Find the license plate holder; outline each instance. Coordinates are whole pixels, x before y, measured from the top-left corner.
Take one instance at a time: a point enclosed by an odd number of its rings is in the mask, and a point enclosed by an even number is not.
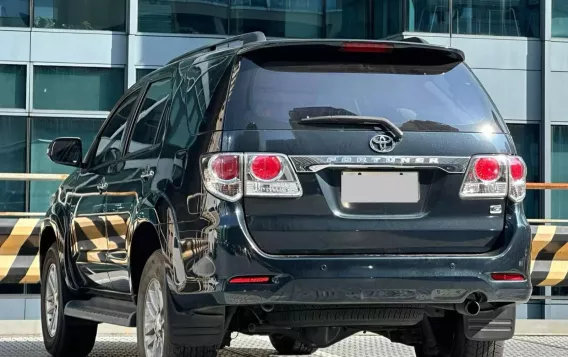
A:
[[[341,179],[341,201],[345,203],[417,203],[420,199],[420,188],[418,176],[418,172],[380,172],[364,171],[360,172],[352,171],[343,171]]]

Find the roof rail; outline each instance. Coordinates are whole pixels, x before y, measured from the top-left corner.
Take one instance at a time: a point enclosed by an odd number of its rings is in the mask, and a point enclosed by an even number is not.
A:
[[[402,42],[409,42],[425,44],[429,44],[430,43],[421,38],[417,37],[410,37],[402,40]]]
[[[266,41],[266,37],[264,33],[259,31],[257,31],[234,36],[233,36],[215,43],[198,48],[192,51],[186,53],[175,58],[168,62],[168,64],[173,63],[182,59],[193,55],[215,51],[219,47],[223,46],[227,46],[231,43],[241,41],[243,45],[250,43]]]

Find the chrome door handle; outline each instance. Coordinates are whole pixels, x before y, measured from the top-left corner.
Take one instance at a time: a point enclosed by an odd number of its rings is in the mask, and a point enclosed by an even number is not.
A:
[[[107,183],[103,181],[104,182],[100,182],[97,186],[97,190],[100,192],[98,193],[102,193],[106,191],[108,187],[108,183]]]
[[[152,178],[154,175],[155,174],[153,170],[152,171],[149,167],[145,170],[144,170],[140,176],[141,179],[146,180]]]

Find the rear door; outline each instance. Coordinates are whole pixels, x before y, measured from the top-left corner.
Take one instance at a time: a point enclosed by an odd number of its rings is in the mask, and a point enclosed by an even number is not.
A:
[[[265,152],[287,154],[304,191],[300,198],[282,198],[269,195],[245,196],[243,205],[247,224],[255,243],[264,251],[273,254],[387,254],[482,253],[496,249],[502,244],[506,198],[464,199],[460,197],[461,185],[471,157],[478,154],[515,153],[500,115],[477,80],[455,52],[410,45],[369,47],[357,44],[328,43],[260,48],[244,53],[234,69],[236,80],[228,102],[222,150],[232,152]],[[385,118],[403,132],[399,138],[389,126],[354,120],[349,122],[336,119],[345,117],[358,118]],[[325,120],[305,120],[319,117]]]

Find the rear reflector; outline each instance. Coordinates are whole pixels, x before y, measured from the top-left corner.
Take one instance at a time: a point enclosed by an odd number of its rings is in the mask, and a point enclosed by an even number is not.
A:
[[[496,281],[522,281],[526,280],[524,276],[522,274],[518,273],[491,273],[491,278]]]
[[[231,284],[262,284],[269,283],[270,281],[270,277],[262,276],[256,276],[252,277],[235,277],[230,279],[229,282]]]
[[[367,43],[350,42],[344,43],[341,47],[341,51],[346,52],[352,52],[373,53],[389,53],[394,50],[394,46],[390,44],[378,43]]]

